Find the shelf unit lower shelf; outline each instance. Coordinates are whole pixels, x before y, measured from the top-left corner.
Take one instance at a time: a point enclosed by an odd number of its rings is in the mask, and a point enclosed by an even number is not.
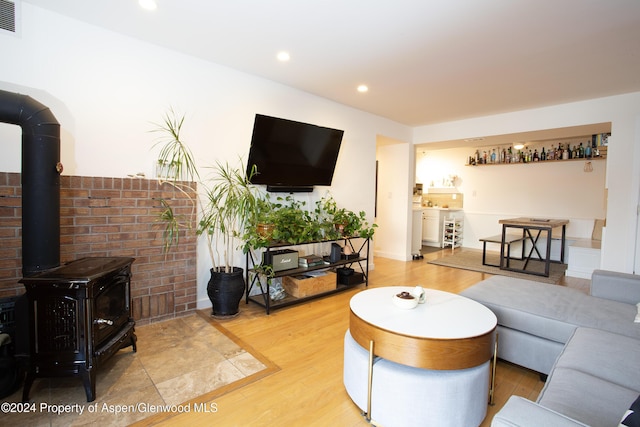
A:
[[[349,290],[361,286],[367,286],[366,282],[352,285],[344,285],[338,284],[336,289],[316,294],[298,298],[288,295],[283,299],[275,301],[270,300],[268,304],[264,301],[269,297],[264,294],[250,295],[247,302],[251,301],[259,305],[268,310],[267,313],[268,315],[270,310],[296,305],[304,302],[324,297]]]
[[[270,314],[270,310],[294,305],[342,292],[360,286],[368,286],[368,273],[369,239],[363,239],[362,245],[356,250],[352,243],[353,240],[359,238],[344,238],[337,241],[343,241],[351,247],[354,253],[361,254],[356,258],[346,258],[329,264],[321,265],[305,268],[301,267],[275,272],[272,278],[283,278],[287,276],[297,276],[314,271],[326,269],[333,270],[340,267],[356,267],[362,274],[362,283],[346,284],[336,283],[336,287],[332,289],[301,297],[297,297],[287,294],[285,298],[277,300],[271,300],[270,296],[270,287],[269,283],[261,284],[260,279],[261,274],[256,272],[255,268],[249,268],[250,261],[254,266],[255,264],[251,255],[247,253],[246,288],[245,298],[247,305],[250,301],[265,308],[266,314]],[[254,286],[258,286],[262,292],[253,295],[249,295]],[[301,246],[309,243],[302,243],[298,245],[287,245],[290,247]],[[275,245],[266,249],[277,248],[284,245]],[[336,241],[321,242],[324,243],[331,243]],[[364,250],[365,255],[362,254]]]

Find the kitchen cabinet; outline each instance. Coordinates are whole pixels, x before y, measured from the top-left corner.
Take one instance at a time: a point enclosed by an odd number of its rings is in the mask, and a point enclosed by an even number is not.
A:
[[[424,244],[431,246],[439,246],[440,232],[440,209],[426,209],[423,211],[422,222],[422,239]]]

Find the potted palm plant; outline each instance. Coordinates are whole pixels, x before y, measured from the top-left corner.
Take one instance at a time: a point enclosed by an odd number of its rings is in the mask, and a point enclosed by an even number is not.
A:
[[[236,266],[234,256],[236,252],[237,240],[249,219],[255,214],[257,201],[256,190],[250,183],[251,174],[247,175],[240,159],[237,166],[217,161],[205,180],[201,179],[193,156],[189,148],[181,139],[180,133],[184,120],[184,116],[178,116],[173,110],[169,110],[162,123],[155,130],[162,134],[162,139],[157,142],[160,147],[158,164],[174,166],[164,168],[162,181],[184,191],[184,179],[199,187],[199,197],[193,201],[193,214],[198,216],[197,235],[206,236],[211,263],[211,277],[208,283],[207,292],[212,304],[212,315],[220,317],[237,315],[239,304],[245,289],[243,269]],[[173,208],[169,202],[162,200],[163,208],[159,220],[165,223],[164,242],[165,251],[178,244],[179,231],[183,228],[180,218],[173,213]]]
[[[213,314],[217,316],[232,316],[238,314],[238,307],[245,290],[244,271],[241,267],[237,267],[234,259],[238,245],[238,240],[248,221],[254,214],[256,203],[255,189],[250,182],[250,177],[245,173],[240,161],[240,167],[234,167],[228,163],[217,163],[213,170],[211,185],[206,187],[205,194],[206,201],[203,206],[197,233],[206,236],[212,264],[211,277],[208,284],[207,291],[213,307]]]

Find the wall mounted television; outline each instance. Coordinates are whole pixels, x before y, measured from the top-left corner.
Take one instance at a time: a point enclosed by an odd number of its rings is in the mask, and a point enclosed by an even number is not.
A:
[[[254,124],[250,150],[247,162],[247,175],[255,164],[258,172],[250,179],[253,184],[267,185],[267,191],[278,192],[311,192],[315,185],[330,186],[332,182],[335,167],[344,131],[285,119],[256,114]]]

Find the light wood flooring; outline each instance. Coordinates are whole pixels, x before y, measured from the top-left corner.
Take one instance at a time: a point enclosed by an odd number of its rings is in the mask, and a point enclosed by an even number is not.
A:
[[[369,426],[348,396],[342,383],[343,339],[349,320],[349,298],[365,287],[361,285],[352,290],[296,306],[273,311],[267,316],[263,308],[251,303],[247,305],[242,301],[240,315],[230,320],[218,321],[218,329],[226,331],[258,352],[271,363],[270,374],[238,388],[223,390],[224,394],[213,396],[208,402],[209,412],[197,411],[181,414],[162,413],[152,416],[135,425],[193,426]],[[451,253],[449,249],[426,254],[424,260],[404,262],[375,257],[375,270],[370,271],[369,287],[397,285],[421,286],[457,293],[491,275],[428,264],[427,261]],[[489,426],[493,416],[512,394],[535,400],[544,384],[537,373],[499,360],[496,379],[495,406],[488,406],[488,414],[481,426]],[[585,289],[589,282],[581,279],[564,278],[560,284]]]

